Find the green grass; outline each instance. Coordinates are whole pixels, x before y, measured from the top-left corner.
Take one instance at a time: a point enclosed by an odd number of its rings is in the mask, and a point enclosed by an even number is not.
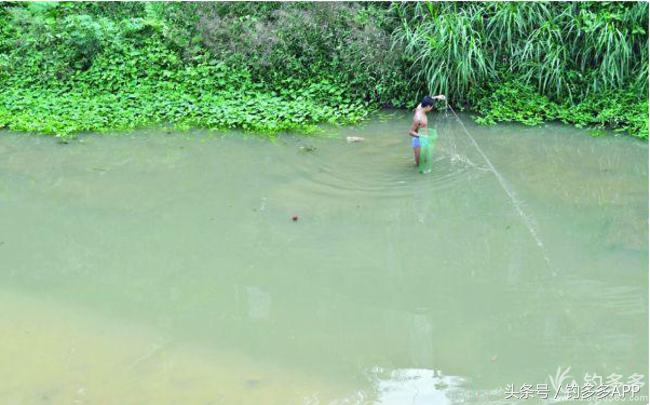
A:
[[[558,119],[581,127],[612,128],[646,140],[648,136],[647,109],[648,87],[648,4],[644,2],[523,2],[315,3],[45,3],[0,3],[0,127],[67,137],[83,131],[103,131],[161,124],[179,127],[234,128],[269,135],[284,131],[310,131],[318,123],[355,124],[380,107],[413,108],[424,94],[446,94],[453,107],[476,111],[482,124],[511,121],[532,125]]]
[[[392,33],[396,46],[403,49],[412,62],[410,73],[416,82],[425,83],[422,92],[447,94],[451,102],[482,113],[479,122],[514,121],[532,125],[556,118],[581,126],[608,126],[647,140],[647,115],[648,81],[648,3],[544,2],[482,2],[478,3],[404,3],[395,6],[403,23]]]

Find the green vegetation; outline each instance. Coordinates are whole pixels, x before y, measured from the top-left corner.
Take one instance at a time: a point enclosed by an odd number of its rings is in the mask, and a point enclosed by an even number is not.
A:
[[[79,132],[126,129],[155,124],[172,125],[177,127],[238,128],[268,134],[289,130],[311,130],[316,123],[358,123],[372,110],[386,106],[411,109],[424,93],[445,93],[454,106],[475,111],[481,124],[510,121],[533,125],[556,119],[581,126],[611,127],[647,140],[648,48],[648,3],[332,3],[0,3],[0,127],[69,137]]]
[[[481,115],[475,120],[481,124],[494,124],[498,122],[518,122],[528,125],[538,125],[546,121],[559,120],[566,123],[571,123],[579,127],[591,127],[602,128],[609,126],[613,128],[618,132],[626,132],[647,140],[648,132],[648,101],[637,94],[634,89],[614,91],[603,91],[585,96],[579,103],[563,102],[555,102],[537,92],[534,87],[516,82],[507,82],[492,86],[490,94],[479,99],[473,107]],[[602,134],[597,130],[594,134]]]
[[[452,101],[463,103],[483,116],[476,121],[486,124],[502,121],[515,121],[534,126],[544,121],[557,119],[580,126],[608,126],[644,139],[648,137],[648,3],[544,2],[485,2],[481,3],[428,3],[406,4],[398,7],[402,24],[393,33],[394,40],[403,47],[413,62],[411,72],[417,82],[426,83],[429,92],[448,94]]]
[[[180,24],[173,25],[177,16],[168,13],[162,3],[110,4],[84,4],[32,3],[27,5],[3,5],[4,33],[1,48],[3,62],[0,124],[19,131],[34,131],[63,136],[81,131],[99,131],[111,129],[125,129],[157,123],[170,123],[179,127],[194,126],[213,128],[240,128],[268,133],[291,129],[308,129],[315,123],[328,121],[345,123],[358,121],[368,113],[367,103],[354,99],[353,86],[331,70],[319,70],[317,66],[307,64],[301,75],[280,72],[270,80],[259,75],[262,65],[250,58],[248,66],[236,58],[246,57],[235,48],[229,56],[218,58],[202,45],[199,33],[189,38],[191,31]],[[178,16],[186,12],[186,4],[176,4]]]

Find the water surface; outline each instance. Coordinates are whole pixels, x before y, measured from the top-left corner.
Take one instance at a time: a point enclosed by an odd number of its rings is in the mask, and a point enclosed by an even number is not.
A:
[[[589,138],[585,131],[554,123],[534,129],[511,124],[480,128],[463,116],[465,125],[505,182],[505,188],[453,117],[440,114],[434,120],[440,135],[432,174],[422,176],[414,169],[407,134],[410,117],[402,112],[385,112],[363,125],[351,128],[325,128],[323,137],[280,136],[275,142],[247,136],[199,131],[178,134],[156,128],[127,134],[85,136],[66,145],[47,137],[0,133],[0,365],[0,403],[52,403],[395,404],[500,403],[506,384],[542,383],[561,366],[578,380],[586,373],[646,374],[648,353],[648,144],[624,137]],[[365,142],[347,144],[346,136],[364,136]]]

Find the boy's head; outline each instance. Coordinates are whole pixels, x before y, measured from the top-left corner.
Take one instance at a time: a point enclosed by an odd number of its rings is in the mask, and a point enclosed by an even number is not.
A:
[[[423,109],[427,112],[431,111],[433,108],[434,102],[435,100],[431,97],[427,95],[428,96],[424,96],[421,102],[421,105]]]

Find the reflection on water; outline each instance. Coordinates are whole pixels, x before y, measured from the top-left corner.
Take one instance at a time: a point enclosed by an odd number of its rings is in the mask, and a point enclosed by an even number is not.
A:
[[[90,136],[68,145],[33,136],[0,133],[0,362],[13,366],[0,369],[0,403],[223,403],[227,404],[406,403],[500,403],[506,384],[540,383],[560,366],[571,366],[575,376],[589,372],[630,374],[647,370],[648,165],[646,144],[627,138],[592,138],[575,129],[555,124],[533,129],[516,126],[477,127],[466,117],[465,123],[532,220],[546,251],[542,252],[499,183],[453,118],[440,116],[435,119],[440,135],[432,174],[423,176],[414,169],[406,132],[409,116],[396,112],[358,127],[324,129],[329,138],[282,137],[275,141],[208,133],[166,134],[151,130],[116,136]],[[345,136],[363,136],[365,142],[348,144]]]
[[[374,388],[378,395],[376,402],[383,405],[400,404],[451,404],[454,399],[471,399],[469,398],[461,398],[465,381],[459,377],[442,375],[440,371],[424,369],[400,369],[389,371],[377,369],[372,377],[374,384]]]

